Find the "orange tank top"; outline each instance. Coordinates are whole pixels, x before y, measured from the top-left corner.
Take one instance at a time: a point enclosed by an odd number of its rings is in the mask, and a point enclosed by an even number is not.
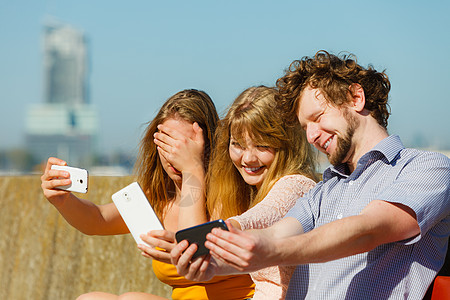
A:
[[[254,284],[249,275],[247,274],[240,275],[218,276],[207,282],[196,282],[190,281],[179,275],[178,274],[174,265],[153,260],[152,265],[155,274],[158,279],[164,283],[172,286],[173,290],[171,299],[176,300],[186,300],[190,299],[197,300],[206,300],[210,299],[217,300],[240,300],[250,298],[254,295]]]

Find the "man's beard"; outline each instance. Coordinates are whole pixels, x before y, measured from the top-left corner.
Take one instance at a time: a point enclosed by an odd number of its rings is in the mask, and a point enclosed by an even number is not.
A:
[[[354,117],[350,113],[347,109],[344,109],[343,114],[344,117],[347,122],[348,126],[345,136],[341,137],[337,137],[337,147],[333,154],[328,155],[329,162],[335,166],[344,162],[351,148],[352,144],[352,139],[354,135],[356,129],[359,125],[359,121]]]

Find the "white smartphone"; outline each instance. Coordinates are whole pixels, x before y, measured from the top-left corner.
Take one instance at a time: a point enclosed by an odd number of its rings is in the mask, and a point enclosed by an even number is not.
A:
[[[51,169],[57,170],[61,170],[66,171],[70,174],[71,184],[63,186],[55,187],[58,189],[70,191],[72,192],[87,193],[88,189],[88,171],[84,169],[66,166],[54,165],[52,165]]]
[[[137,182],[134,182],[122,189],[112,195],[112,199],[116,206],[122,218],[126,224],[137,244],[145,244],[140,237],[141,234],[145,234],[151,230],[160,230],[164,229],[161,223],[147,199],[141,188]]]

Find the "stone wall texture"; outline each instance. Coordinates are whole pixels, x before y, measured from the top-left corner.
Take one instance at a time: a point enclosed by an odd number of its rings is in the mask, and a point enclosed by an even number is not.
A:
[[[109,236],[86,236],[72,227],[61,217],[56,209],[45,199],[41,190],[39,176],[14,176],[12,177],[0,177],[0,299],[51,299],[75,299],[81,294],[92,291],[100,291],[118,294],[130,291],[146,292],[169,298],[171,289],[162,283],[154,276],[151,266],[151,260],[142,256],[131,235]],[[77,195],[98,204],[111,202],[111,195],[115,192],[133,181],[133,177],[101,177],[91,176],[89,184],[89,193]]]

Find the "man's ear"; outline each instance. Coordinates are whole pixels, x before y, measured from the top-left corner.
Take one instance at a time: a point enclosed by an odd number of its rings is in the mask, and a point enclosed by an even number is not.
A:
[[[349,86],[349,88],[350,94],[352,98],[351,102],[351,106],[355,111],[360,112],[364,109],[365,103],[365,94],[363,89],[361,85],[356,83],[355,83]]]

